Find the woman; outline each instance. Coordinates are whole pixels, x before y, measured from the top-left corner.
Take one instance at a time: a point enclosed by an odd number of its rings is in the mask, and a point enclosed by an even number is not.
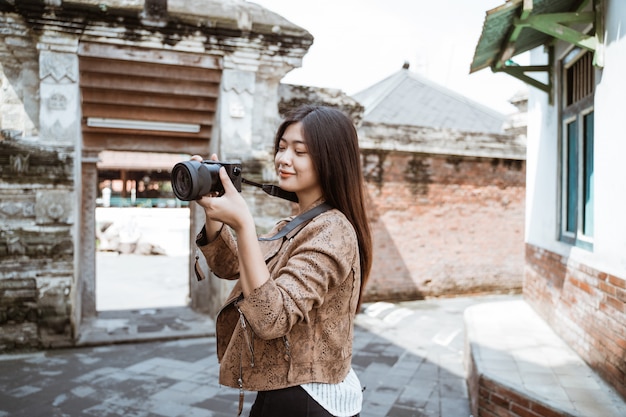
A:
[[[249,416],[256,417],[279,416],[352,416],[360,413],[362,398],[360,384],[351,366],[354,320],[371,267],[372,251],[371,237],[364,206],[364,187],[356,129],[350,119],[337,109],[320,106],[304,106],[291,113],[280,126],[275,137],[275,165],[281,189],[297,194],[300,213],[311,213],[311,208],[321,212],[312,219],[303,222],[285,235],[272,238],[285,227],[284,233],[300,220],[301,216],[279,222],[266,239],[258,239],[253,218],[244,200],[232,184],[224,168],[220,168],[220,178],[226,189],[222,196],[204,196],[198,202],[206,211],[206,224],[196,241],[214,274],[221,278],[238,280],[216,320],[216,332],[221,384],[240,388],[240,413],[243,406],[243,390],[259,391]]]

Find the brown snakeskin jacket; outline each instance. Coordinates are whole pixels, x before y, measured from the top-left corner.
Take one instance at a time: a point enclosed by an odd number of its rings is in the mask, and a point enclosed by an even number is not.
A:
[[[270,273],[270,279],[244,300],[238,280],[216,319],[217,352],[220,363],[219,384],[254,391],[273,390],[312,382],[339,383],[346,377],[351,365],[354,318],[360,289],[360,268],[357,238],[353,227],[340,211],[332,208],[295,229],[280,240],[260,242]],[[224,227],[216,239],[208,243],[199,236],[197,242],[213,273],[223,279],[236,280],[239,276],[237,243],[229,227]],[[267,236],[271,236],[288,223],[289,218],[278,223]]]

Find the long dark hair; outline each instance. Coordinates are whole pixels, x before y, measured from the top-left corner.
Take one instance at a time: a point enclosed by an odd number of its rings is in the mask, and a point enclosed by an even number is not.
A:
[[[275,139],[275,155],[278,150],[279,143],[289,125],[299,122],[302,124],[302,132],[320,182],[326,202],[343,213],[353,226],[357,234],[361,271],[361,283],[357,311],[361,305],[364,289],[370,274],[372,262],[372,238],[365,208],[365,189],[357,134],[356,129],[351,119],[338,109],[324,106],[304,105],[290,112],[279,127]]]

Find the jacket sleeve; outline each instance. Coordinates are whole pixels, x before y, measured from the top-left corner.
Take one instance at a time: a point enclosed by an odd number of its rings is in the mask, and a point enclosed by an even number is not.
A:
[[[343,215],[336,213],[332,215],[323,214],[317,217],[308,224],[291,240],[287,240],[280,251],[288,251],[288,260],[277,266],[270,279],[237,304],[250,324],[256,335],[263,339],[269,340],[287,335],[293,326],[300,322],[309,322],[309,314],[312,309],[322,304],[330,291],[352,276],[355,262],[358,264],[358,250],[356,234],[352,226]]]
[[[204,227],[198,235],[196,239],[196,244],[204,256],[211,271],[220,278],[233,280],[239,278],[239,267],[237,247],[237,243],[229,227],[223,226],[217,238],[210,242],[206,237],[206,232]]]

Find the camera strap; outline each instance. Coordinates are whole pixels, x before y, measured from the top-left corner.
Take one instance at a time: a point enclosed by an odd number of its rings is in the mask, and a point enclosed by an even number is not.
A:
[[[279,232],[274,235],[270,237],[264,238],[258,238],[259,241],[271,241],[280,239],[286,236],[290,232],[302,224],[312,219],[318,215],[332,208],[333,207],[326,203],[323,203],[297,216],[286,224]]]
[[[254,186],[260,188],[269,195],[277,197],[298,203],[298,199],[295,193],[286,191],[275,185],[267,184],[262,184],[251,181],[246,179],[242,177],[242,183]]]

